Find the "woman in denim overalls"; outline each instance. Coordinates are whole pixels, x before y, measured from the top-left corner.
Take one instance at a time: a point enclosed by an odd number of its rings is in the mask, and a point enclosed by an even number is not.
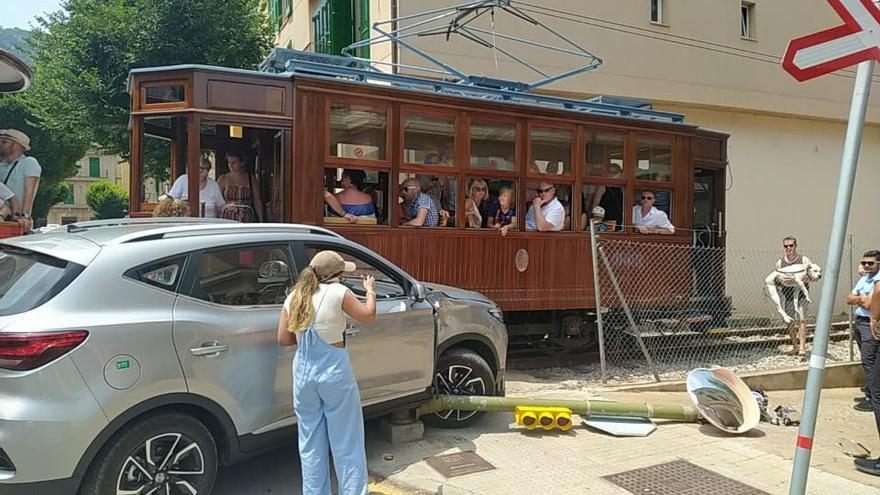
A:
[[[314,256],[309,265],[300,274],[298,281],[282,307],[278,331],[278,343],[283,346],[299,345],[293,362],[294,384],[294,409],[297,419],[304,494],[330,495],[329,456],[332,451],[340,494],[367,494],[368,477],[364,444],[363,418],[358,388],[345,345],[345,314],[364,324],[371,324],[376,318],[375,294],[372,276],[364,276],[363,285],[367,295],[366,303],[361,303],[352,292],[339,282],[339,275],[356,270],[354,263],[347,262],[335,251],[322,251]]]

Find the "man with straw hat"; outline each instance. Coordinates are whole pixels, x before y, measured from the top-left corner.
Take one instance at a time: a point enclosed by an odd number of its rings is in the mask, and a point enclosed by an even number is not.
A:
[[[25,219],[29,225],[32,225],[31,217],[34,201],[38,187],[42,169],[35,157],[26,156],[24,153],[30,149],[30,139],[25,133],[16,129],[1,129],[0,134],[0,179],[15,195],[19,200],[21,211],[15,212],[16,216]]]

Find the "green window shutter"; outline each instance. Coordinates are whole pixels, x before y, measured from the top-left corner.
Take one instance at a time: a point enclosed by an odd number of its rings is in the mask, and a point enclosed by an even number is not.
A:
[[[359,32],[358,41],[366,40],[370,38],[370,31],[371,33],[369,6],[371,0],[358,0],[358,28]],[[360,53],[359,56],[363,58],[370,58],[370,46],[366,46],[359,49]]]
[[[72,205],[75,204],[74,189],[74,187],[70,184],[66,184],[67,186],[67,194],[64,200],[64,204],[68,205]]]
[[[100,157],[89,157],[89,177],[94,177],[92,178],[100,177]]]
[[[316,12],[312,19],[314,34],[314,51],[318,53],[331,53],[331,33],[329,27],[329,14],[330,4],[327,0]]]
[[[281,0],[274,0],[275,16],[275,28],[276,32],[280,30],[282,22],[282,11]]]
[[[285,4],[285,14],[288,19],[292,14],[292,4],[293,0],[284,0]]]
[[[268,10],[270,25],[277,30],[277,22],[275,12],[275,3],[280,0],[268,0]]]
[[[330,54],[337,55],[341,54],[342,49],[353,43],[354,34],[353,9],[354,4],[352,0],[326,0],[330,7]]]

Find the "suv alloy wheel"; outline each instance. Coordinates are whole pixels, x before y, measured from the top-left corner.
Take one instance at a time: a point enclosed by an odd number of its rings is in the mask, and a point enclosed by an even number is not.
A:
[[[180,495],[210,494],[214,484],[217,468],[217,449],[212,435],[200,421],[186,414],[172,412],[162,413],[139,420],[123,428],[94,461],[83,483],[80,494],[110,495],[154,493],[164,495]]]
[[[487,362],[475,352],[468,349],[453,349],[447,351],[439,358],[435,374],[434,385],[434,392],[441,395],[464,395],[491,396],[495,395],[495,387],[494,374]],[[485,413],[474,411],[447,410],[435,413],[423,418],[427,425],[445,428],[461,428],[471,425]]]

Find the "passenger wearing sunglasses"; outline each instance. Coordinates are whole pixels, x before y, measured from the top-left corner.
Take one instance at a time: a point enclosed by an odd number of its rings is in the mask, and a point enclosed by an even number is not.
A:
[[[556,197],[556,193],[555,186],[542,181],[536,190],[537,195],[533,200],[526,214],[526,231],[559,231],[563,229],[565,218],[565,210],[563,206]]]
[[[212,167],[211,161],[204,157],[200,159],[199,170],[199,212],[198,216],[202,217],[213,218],[218,217],[226,203],[220,187],[217,182],[209,178],[209,173]],[[174,183],[169,191],[159,199],[169,197],[173,199],[184,200],[188,200],[188,178],[187,174],[182,174]]]
[[[864,253],[862,258],[859,271],[862,276],[846,299],[847,304],[855,307],[855,335],[860,351],[865,377],[866,396],[853,407],[859,411],[872,411],[872,383],[877,355],[880,350],[880,342],[873,337],[870,326],[870,304],[875,285],[880,281],[878,274],[880,270],[880,251],[874,250]]]
[[[424,193],[418,180],[410,178],[406,180],[400,185],[401,191],[401,197],[403,200],[402,211],[405,216],[405,221],[400,225],[404,226],[425,227],[437,227],[439,223],[440,213],[438,206],[435,202],[429,195]]]
[[[632,212],[632,222],[638,232],[646,234],[674,234],[675,230],[666,213],[658,209],[653,205],[656,200],[656,193],[652,190],[647,189],[641,191],[640,200],[639,204],[634,206]]]
[[[795,304],[795,292],[800,288],[783,285],[777,276],[777,289],[783,300],[783,310],[793,318],[789,324],[787,330],[792,342],[792,349],[791,354],[795,353],[795,346],[797,346],[797,355],[806,356],[806,322],[799,318],[799,314],[806,314],[806,297],[800,297],[798,301],[802,311],[796,311]],[[811,260],[797,252],[797,242],[795,237],[789,236],[783,238],[784,256],[776,262],[776,270],[793,265],[801,265],[805,267],[812,264]],[[799,326],[796,337],[795,333],[795,325]],[[808,290],[810,284],[805,284]]]

